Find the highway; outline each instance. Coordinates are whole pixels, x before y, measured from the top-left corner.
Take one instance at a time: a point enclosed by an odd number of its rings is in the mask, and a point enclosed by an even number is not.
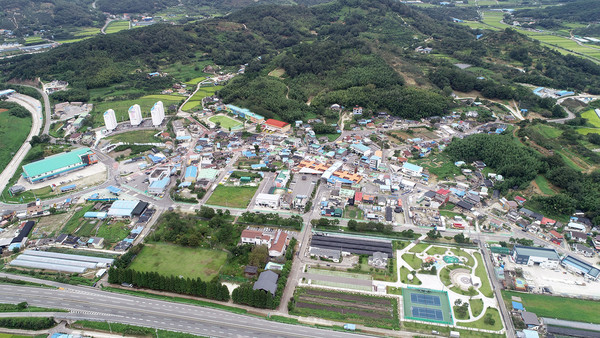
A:
[[[9,181],[18,169],[19,165],[31,148],[31,146],[29,142],[33,136],[39,135],[42,125],[42,121],[43,119],[41,109],[41,103],[37,100],[31,97],[24,95],[15,93],[8,98],[7,101],[19,104],[31,112],[32,116],[32,126],[29,134],[26,140],[15,154],[10,162],[4,169],[0,175],[0,192],[4,191]]]
[[[0,303],[11,303],[28,302],[31,306],[36,306],[69,310],[70,313],[54,313],[56,319],[84,319],[128,324],[213,337],[359,337],[360,335],[351,333],[330,331],[311,327],[286,324],[266,320],[258,317],[236,314],[223,310],[151,299],[127,295],[111,293],[88,287],[83,287],[57,283],[51,283],[65,289],[56,289],[10,285],[4,285],[0,290]]]

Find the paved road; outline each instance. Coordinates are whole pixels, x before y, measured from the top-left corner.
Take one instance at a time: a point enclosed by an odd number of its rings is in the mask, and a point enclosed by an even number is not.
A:
[[[51,107],[50,103],[49,98],[46,92],[41,89],[34,86],[26,85],[22,84],[21,86],[28,87],[32,88],[38,91],[42,96],[44,103],[45,118],[44,119],[44,125],[42,133],[44,134],[48,134],[51,123]]]
[[[350,333],[329,331],[310,327],[285,324],[249,316],[236,314],[221,310],[125,295],[111,293],[88,287],[73,286],[61,284],[64,290],[10,285],[4,285],[0,290],[0,303],[15,303],[26,301],[31,305],[37,306],[66,309],[72,313],[55,313],[55,317],[61,319],[87,319],[122,323],[168,330],[185,332],[198,335],[216,337],[357,337],[360,335]]]
[[[37,100],[28,96],[20,94],[13,94],[7,101],[16,103],[22,106],[31,112],[32,116],[32,127],[26,140],[13,157],[13,158],[0,174],[0,192],[3,192],[10,179],[18,169],[19,165],[28,152],[31,148],[30,141],[32,137],[39,134],[42,126],[42,120],[41,103]]]

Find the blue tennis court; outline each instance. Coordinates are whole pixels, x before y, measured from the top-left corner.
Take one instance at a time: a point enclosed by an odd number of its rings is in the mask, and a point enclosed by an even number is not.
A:
[[[430,295],[415,293],[413,293],[409,296],[411,296],[411,302],[415,304],[427,305],[432,306],[439,306],[441,305],[441,301],[439,296],[435,295]]]
[[[434,320],[439,321],[443,321],[444,317],[442,311],[438,309],[425,308],[421,307],[412,307],[411,312],[412,310],[412,316],[417,318],[424,319]]]

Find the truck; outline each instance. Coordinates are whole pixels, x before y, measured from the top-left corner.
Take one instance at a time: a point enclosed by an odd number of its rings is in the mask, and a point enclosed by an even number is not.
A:
[[[355,324],[344,324],[343,328],[346,330],[353,331],[357,330],[356,329],[356,328]]]

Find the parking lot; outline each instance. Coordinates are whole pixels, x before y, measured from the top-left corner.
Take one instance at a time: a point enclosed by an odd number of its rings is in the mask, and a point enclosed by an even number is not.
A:
[[[294,198],[299,195],[308,196],[310,197],[314,188],[314,186],[321,175],[317,175],[303,174],[298,173],[294,175],[294,178],[290,186],[292,190],[292,197]]]

